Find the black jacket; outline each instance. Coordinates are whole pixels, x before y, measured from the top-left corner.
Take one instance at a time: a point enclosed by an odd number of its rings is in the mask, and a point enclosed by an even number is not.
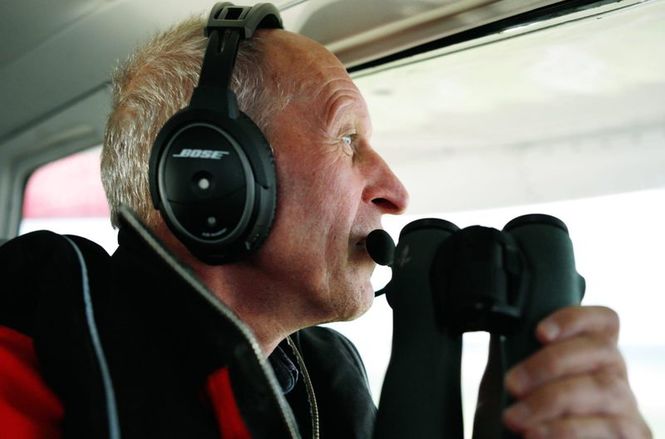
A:
[[[254,438],[311,437],[311,406],[302,371],[293,389],[285,395],[269,361],[263,360],[257,342],[245,325],[203,286],[189,270],[179,263],[130,212],[122,211],[118,250],[111,257],[95,243],[78,237],[57,235],[50,232],[35,232],[13,240],[0,247],[0,326],[7,326],[32,338],[43,377],[65,406],[64,437],[127,438],[176,437],[199,438],[220,437],[218,422],[225,422],[225,414],[217,413],[206,393],[206,383],[212,374],[225,368],[228,372],[233,395],[243,421]],[[291,337],[297,354],[283,346],[277,351],[295,363],[298,353],[304,361],[313,386],[322,438],[360,438],[371,437],[376,410],[370,396],[362,363],[353,345],[341,335],[329,329],[315,327],[300,331]],[[271,358],[272,364],[280,364],[280,359]]]

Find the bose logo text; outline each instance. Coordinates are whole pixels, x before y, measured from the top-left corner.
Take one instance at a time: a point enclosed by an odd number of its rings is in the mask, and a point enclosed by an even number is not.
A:
[[[224,151],[203,149],[182,149],[178,154],[174,154],[173,157],[178,158],[193,158],[210,159],[219,160],[223,157],[230,154],[228,151]]]

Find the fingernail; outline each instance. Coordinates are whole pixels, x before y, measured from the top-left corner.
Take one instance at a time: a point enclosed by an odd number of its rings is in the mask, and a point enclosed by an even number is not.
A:
[[[559,326],[554,323],[550,321],[544,321],[539,326],[539,330],[541,334],[547,341],[551,341],[555,339],[559,334]]]
[[[529,382],[529,378],[525,370],[521,367],[515,367],[507,373],[505,380],[505,385],[507,390],[514,395],[520,396],[527,390]]]
[[[505,411],[504,416],[507,423],[514,427],[518,428],[522,428],[525,426],[530,415],[530,411],[528,407],[523,403],[519,403],[512,406]]]

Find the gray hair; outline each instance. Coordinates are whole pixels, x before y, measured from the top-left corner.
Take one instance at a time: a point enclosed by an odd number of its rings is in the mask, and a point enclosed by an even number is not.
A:
[[[160,217],[151,202],[148,180],[148,162],[153,142],[164,123],[175,113],[188,105],[194,88],[198,81],[203,55],[207,42],[203,32],[205,21],[200,17],[193,17],[158,35],[134,53],[114,71],[112,82],[112,108],[106,125],[101,163],[102,181],[111,211],[111,221],[114,227],[118,227],[118,208],[122,203],[132,208],[146,224],[154,226]],[[230,87],[237,94],[239,109],[248,115],[266,135],[270,129],[271,115],[284,109],[290,99],[283,84],[267,82],[273,81],[263,58],[265,54],[265,37],[257,33],[251,39],[243,41],[239,47]]]

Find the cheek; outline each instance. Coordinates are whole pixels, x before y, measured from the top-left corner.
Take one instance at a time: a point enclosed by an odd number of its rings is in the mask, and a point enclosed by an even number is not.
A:
[[[278,197],[275,224],[290,235],[296,241],[298,246],[324,245],[326,248],[319,247],[319,251],[328,254],[332,249],[328,248],[333,242],[338,243],[333,250],[340,251],[340,241],[348,242],[349,232],[355,219],[362,194],[362,187],[347,156],[339,158],[331,152],[317,155],[313,149],[301,154],[292,154],[292,150],[276,156],[278,183]],[[325,147],[311,144],[311,148],[320,150]]]
[[[337,171],[331,175],[326,173],[320,174],[320,180],[314,182],[310,188],[312,191],[313,207],[312,212],[317,212],[318,215],[329,224],[331,231],[338,230],[346,231],[347,234],[357,214],[360,201],[360,192],[357,185],[353,184],[353,174],[341,171]]]
[[[304,158],[301,166],[286,167],[278,168],[278,209],[280,204],[291,210],[296,210],[300,216],[299,221],[307,221],[312,217],[317,217],[333,215],[343,205],[348,203],[354,196],[350,190],[350,181],[354,178],[349,171],[339,166],[329,165],[320,162],[313,166],[308,166]]]

